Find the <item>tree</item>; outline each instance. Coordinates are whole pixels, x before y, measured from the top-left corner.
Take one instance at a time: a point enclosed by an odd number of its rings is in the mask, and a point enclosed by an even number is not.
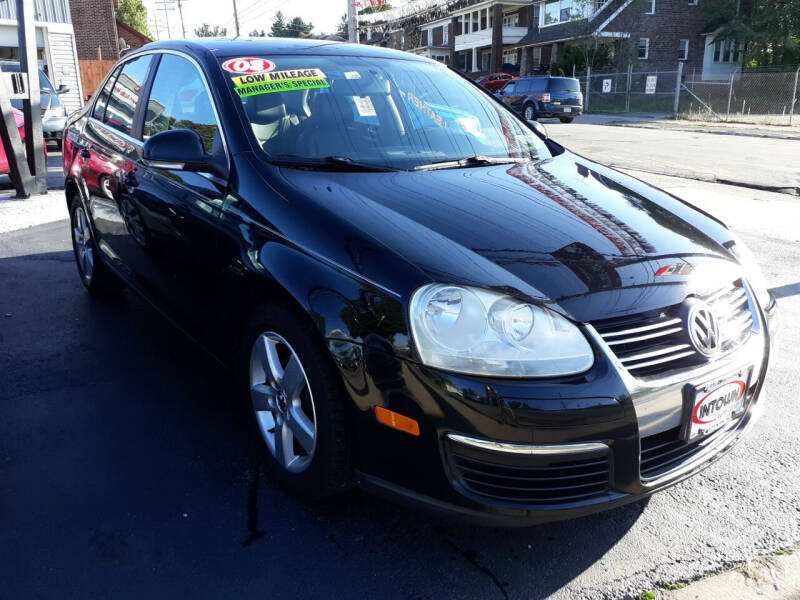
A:
[[[249,33],[249,37],[266,37],[266,32],[262,29],[260,32],[256,29],[255,29]]]
[[[349,36],[348,22],[347,15],[343,14],[337,27],[336,34],[337,35],[347,40]]]
[[[609,46],[604,44],[596,44],[596,37],[591,40],[585,40],[576,44],[565,46],[559,57],[550,67],[551,75],[572,76],[574,67],[574,73],[584,73],[588,64],[594,70],[600,70],[611,67],[613,63]]]
[[[278,11],[275,15],[270,32],[270,37],[284,37],[295,38],[299,37],[303,34],[309,34],[313,29],[313,23],[306,23],[301,17],[295,17],[286,24],[285,18],[282,12]]]
[[[223,27],[220,27],[216,25],[212,28],[208,23],[204,23],[193,31],[197,37],[225,37],[227,33],[227,28]]]
[[[788,65],[800,62],[800,3],[795,0],[710,0],[702,4],[709,19],[709,31],[718,30],[715,40],[726,41],[736,44],[745,44],[745,64],[749,66],[772,65]]]
[[[358,15],[364,15],[377,13],[392,9],[392,5],[388,3],[373,6],[369,6],[365,8],[358,11]]]
[[[118,7],[116,13],[116,18],[137,31],[151,38],[153,37],[147,26],[147,10],[142,1],[143,0],[119,0]]]

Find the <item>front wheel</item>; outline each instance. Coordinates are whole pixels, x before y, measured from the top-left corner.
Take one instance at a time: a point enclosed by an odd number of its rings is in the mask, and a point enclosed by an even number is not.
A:
[[[537,119],[536,112],[532,104],[527,104],[524,108],[523,113],[525,120],[529,121]]]
[[[100,259],[87,213],[79,199],[75,196],[70,203],[70,221],[72,233],[72,242],[74,254],[79,275],[83,284],[89,292],[95,295],[116,295],[122,290],[123,284]]]
[[[274,477],[291,492],[310,499],[327,496],[346,489],[350,476],[348,442],[344,413],[344,390],[340,379],[316,330],[295,311],[282,305],[271,305],[259,310],[252,320],[245,338],[247,355],[242,357],[247,365],[249,397],[256,434],[266,455],[266,462]]]
[[[569,123],[573,122],[574,118],[575,117],[561,117],[559,118],[561,123]]]

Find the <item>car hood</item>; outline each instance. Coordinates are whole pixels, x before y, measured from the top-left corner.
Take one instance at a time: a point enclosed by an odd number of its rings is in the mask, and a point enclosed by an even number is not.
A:
[[[664,306],[682,300],[695,282],[685,275],[655,276],[658,269],[683,262],[732,263],[732,257],[722,244],[732,237],[721,223],[681,201],[642,182],[568,153],[544,161],[461,169],[389,173],[333,173],[281,169],[286,180],[296,191],[319,203],[320,210],[327,210],[425,272],[431,280],[506,289],[561,306],[567,314],[582,320]],[[643,293],[643,287],[664,284],[658,293]],[[333,193],[320,197],[320,188]]]

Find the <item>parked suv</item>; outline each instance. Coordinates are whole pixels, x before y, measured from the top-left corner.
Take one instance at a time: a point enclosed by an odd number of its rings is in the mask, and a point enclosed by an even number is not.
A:
[[[58,150],[61,150],[63,131],[66,124],[67,112],[58,95],[70,92],[69,88],[62,84],[56,89],[43,71],[39,68],[39,82],[41,97],[41,113],[43,134],[45,142],[52,141],[56,143]],[[18,73],[21,69],[18,61],[5,61],[0,63],[0,72]],[[15,99],[11,101],[13,108],[22,111],[22,99]]]
[[[500,90],[498,95],[504,103],[523,115],[526,120],[535,120],[541,117],[558,117],[562,123],[569,123],[582,114],[583,98],[579,82],[576,78],[545,76],[519,78],[511,81]]]

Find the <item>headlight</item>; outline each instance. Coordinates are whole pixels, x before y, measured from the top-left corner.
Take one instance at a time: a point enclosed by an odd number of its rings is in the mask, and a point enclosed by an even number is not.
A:
[[[50,118],[63,117],[67,116],[65,107],[61,107],[46,109],[44,113],[44,118]]]
[[[733,243],[729,245],[731,251],[736,257],[744,270],[746,279],[756,297],[757,301],[763,309],[766,309],[770,302],[770,295],[760,268],[754,256],[747,246],[736,236],[731,232],[733,239]]]
[[[502,377],[543,377],[575,374],[589,369],[593,363],[593,352],[586,339],[576,326],[560,315],[545,308],[482,289],[442,284],[430,284],[418,289],[412,297],[410,305],[410,319],[413,338],[422,361],[425,365],[463,373]]]

